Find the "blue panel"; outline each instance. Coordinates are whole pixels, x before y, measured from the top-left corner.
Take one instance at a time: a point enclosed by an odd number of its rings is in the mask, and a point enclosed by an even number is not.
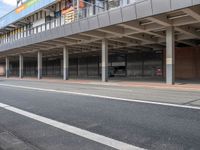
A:
[[[19,20],[38,10],[56,2],[56,0],[37,0],[37,3],[36,3],[28,8],[27,8],[19,13],[16,13],[16,10],[14,10],[8,14],[6,15],[1,18],[0,19],[0,29]]]

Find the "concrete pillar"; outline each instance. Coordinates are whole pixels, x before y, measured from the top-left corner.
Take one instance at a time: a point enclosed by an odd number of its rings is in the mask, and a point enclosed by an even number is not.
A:
[[[6,72],[6,78],[10,77],[9,76],[10,67],[8,66],[10,66],[9,59],[7,56],[5,60],[6,61],[6,65],[5,72],[6,70],[5,74]]]
[[[103,82],[107,82],[108,80],[108,40],[104,39],[102,41],[102,80]]]
[[[42,52],[38,51],[37,61],[38,63],[37,62],[38,66],[38,79],[39,81],[42,77]]]
[[[81,1],[77,0],[77,20],[79,20],[80,14],[79,16],[80,12],[80,2]]]
[[[20,53],[19,58],[19,78],[23,78],[24,62],[23,54],[22,56]]]
[[[174,37],[175,39],[174,34],[174,27],[168,27],[166,31],[166,83],[169,84],[173,85],[175,82],[175,42]]]
[[[63,80],[68,80],[69,76],[69,52],[66,46],[63,48]]]

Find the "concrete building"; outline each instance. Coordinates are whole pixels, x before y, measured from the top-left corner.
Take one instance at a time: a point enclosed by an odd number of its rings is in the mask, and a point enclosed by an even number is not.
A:
[[[193,80],[200,79],[200,0],[97,0],[28,0],[6,15],[0,18],[0,74],[7,77],[16,76],[20,78],[27,77],[36,77],[39,79],[46,77],[62,78],[66,80],[70,78],[90,78],[101,79],[105,82],[111,79],[130,80],[144,79],[154,80],[152,79],[165,80],[169,84],[174,84],[175,79],[182,79]]]

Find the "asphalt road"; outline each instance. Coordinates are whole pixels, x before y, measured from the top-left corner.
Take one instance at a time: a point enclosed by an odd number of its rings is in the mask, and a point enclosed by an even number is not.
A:
[[[139,103],[123,101],[119,101],[103,98],[102,98],[71,94],[41,91],[1,86],[0,84],[0,103],[6,104],[20,109],[29,112],[70,125],[100,135],[142,148],[156,150],[200,150],[200,110],[194,109]],[[21,141],[21,147],[24,143],[29,149],[50,150],[110,150],[115,149],[108,146],[71,133],[63,131],[57,128],[35,120],[2,108],[0,108],[0,147],[4,147],[8,146],[2,143],[1,139],[5,139],[5,133],[14,137]],[[195,93],[194,99],[198,98],[199,93]],[[170,92],[165,93],[170,99]],[[48,83],[49,84],[48,88],[55,87]],[[20,85],[20,81],[14,84],[16,85]],[[26,85],[31,84],[35,86],[31,83],[27,82]],[[121,91],[111,91],[118,93]],[[8,83],[11,84],[10,82],[4,82],[4,84]],[[74,89],[72,85],[70,89]],[[60,87],[57,84],[57,89]]]

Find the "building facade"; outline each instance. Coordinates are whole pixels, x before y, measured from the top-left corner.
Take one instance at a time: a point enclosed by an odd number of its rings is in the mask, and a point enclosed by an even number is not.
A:
[[[36,77],[40,79],[44,77],[62,78],[66,80],[70,78],[89,78],[100,79],[103,81],[108,81],[108,79],[133,80],[141,79],[158,80],[166,80],[166,83],[172,84],[178,79],[196,80],[200,79],[200,0],[101,0],[27,0],[12,11],[0,19],[0,76],[7,76],[5,77],[17,76],[21,78],[26,77]]]

